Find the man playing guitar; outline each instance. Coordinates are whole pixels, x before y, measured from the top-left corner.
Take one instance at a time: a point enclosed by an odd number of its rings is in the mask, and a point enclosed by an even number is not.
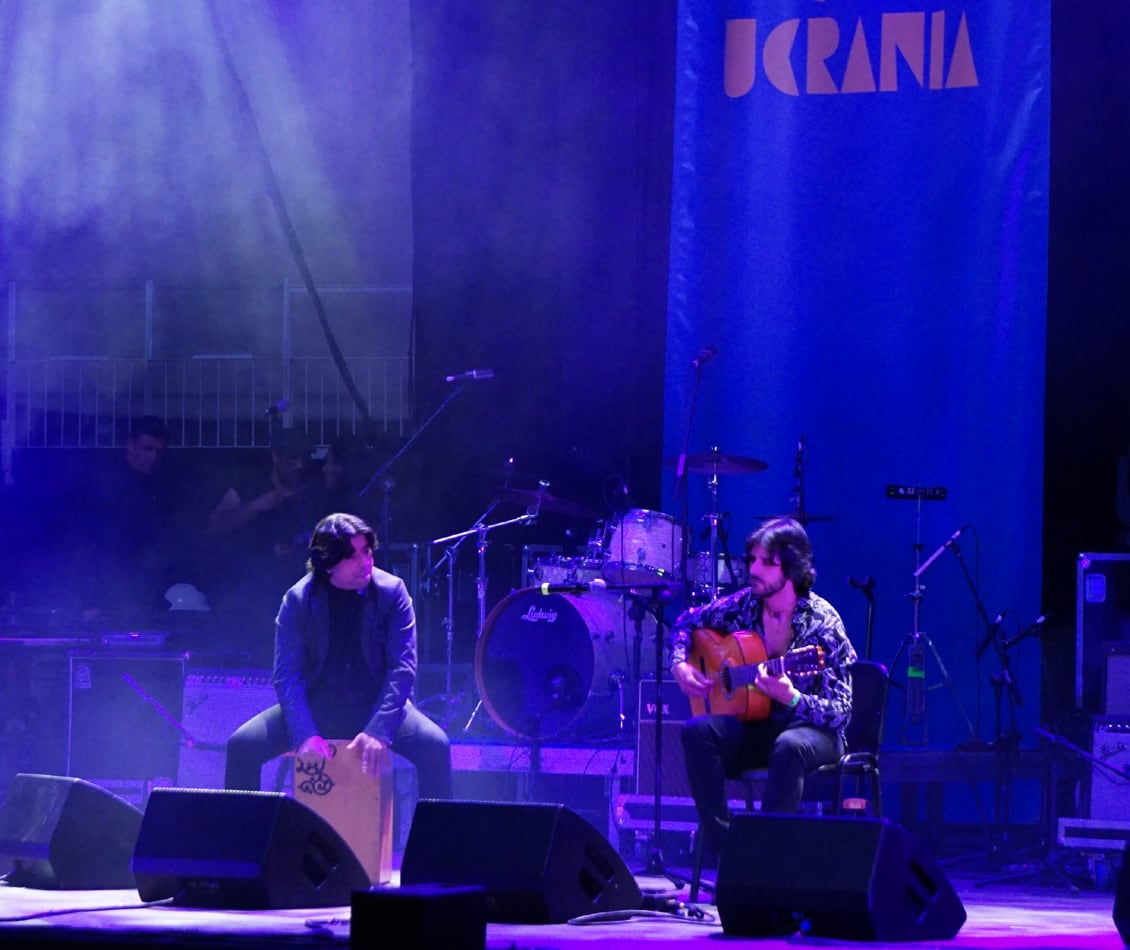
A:
[[[762,523],[745,541],[749,585],[709,603],[685,610],[672,625],[672,674],[678,686],[690,699],[694,715],[683,726],[681,736],[689,782],[708,845],[715,857],[721,852],[729,822],[725,782],[748,768],[769,767],[762,799],[763,813],[794,813],[799,809],[807,771],[836,761],[844,751],[844,730],[850,717],[852,690],[849,667],[857,657],[836,608],[811,590],[816,575],[809,538],[802,524],[790,518],[773,518]]]

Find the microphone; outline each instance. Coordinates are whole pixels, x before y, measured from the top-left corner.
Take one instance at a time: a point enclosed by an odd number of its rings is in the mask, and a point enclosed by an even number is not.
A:
[[[470,379],[471,380],[484,380],[494,378],[495,374],[492,369],[475,369],[462,373],[445,376],[445,381],[448,383]]]
[[[854,588],[862,591],[866,593],[872,590],[875,585],[875,581],[873,577],[869,576],[861,578],[850,576],[848,580],[849,585]]]
[[[936,560],[947,550],[956,546],[956,542],[958,538],[970,525],[963,525],[956,530],[930,557],[927,561],[920,566],[914,573],[914,577],[917,578]]]
[[[607,590],[607,581],[600,578],[596,578],[586,583],[562,584],[556,584],[542,583],[538,589],[542,595],[559,594],[580,594],[591,591],[595,592]]]
[[[1047,614],[1040,614],[1032,624],[1015,636],[1004,642],[1003,646],[1005,650],[1010,649],[1017,643],[1026,637],[1039,631],[1043,626],[1047,619]]]
[[[719,350],[714,346],[706,346],[700,350],[696,357],[690,362],[693,369],[699,370],[717,356]]]
[[[289,401],[285,398],[281,398],[274,403],[264,411],[264,415],[269,416],[274,416],[280,413],[288,411],[289,406]]]
[[[976,658],[980,658],[983,654],[996,635],[1005,617],[1005,612],[1001,611],[996,617],[991,627],[978,644],[976,648]]]

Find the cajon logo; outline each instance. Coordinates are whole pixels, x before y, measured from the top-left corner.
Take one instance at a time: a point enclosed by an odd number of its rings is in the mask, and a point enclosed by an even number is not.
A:
[[[755,18],[730,19],[726,22],[724,60],[724,90],[727,97],[738,98],[750,93],[756,82],[759,64],[766,79],[777,91],[790,95],[899,92],[900,62],[913,76],[919,89],[947,90],[980,86],[966,12],[935,11],[886,12],[876,17],[859,17],[853,24],[830,17],[792,18],[776,23],[766,23]],[[803,88],[797,72],[802,73]]]

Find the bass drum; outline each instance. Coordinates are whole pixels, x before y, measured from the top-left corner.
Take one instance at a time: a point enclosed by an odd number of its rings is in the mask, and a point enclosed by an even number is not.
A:
[[[614,735],[622,728],[620,714],[635,709],[636,681],[633,672],[637,636],[635,617],[640,617],[639,665],[645,676],[655,674],[656,619],[633,598],[595,591],[576,594],[543,594],[534,588],[514,591],[496,605],[486,619],[475,651],[475,678],[483,705],[496,724],[510,734],[535,739],[547,739],[565,735],[591,738]]]

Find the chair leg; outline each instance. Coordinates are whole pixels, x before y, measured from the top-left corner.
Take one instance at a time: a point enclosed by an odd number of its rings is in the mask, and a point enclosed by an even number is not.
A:
[[[704,856],[704,836],[701,821],[697,828],[694,849],[692,873],[690,882],[689,901],[693,903],[698,902]]]

